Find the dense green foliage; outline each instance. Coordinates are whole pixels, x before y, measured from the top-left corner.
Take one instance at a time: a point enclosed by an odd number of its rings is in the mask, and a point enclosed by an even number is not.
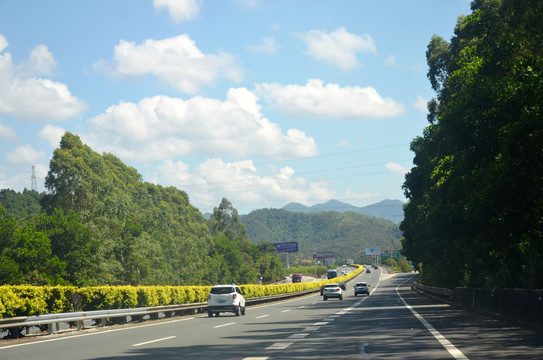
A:
[[[17,193],[16,191],[9,189],[0,189],[0,205],[2,205],[6,211],[6,216],[17,219],[26,217],[32,214],[39,214],[43,212],[40,202],[41,196],[38,192],[26,189],[21,193]]]
[[[536,0],[477,0],[472,2],[472,14],[460,18],[450,43],[435,35],[428,46],[427,59],[429,67],[428,76],[437,97],[428,104],[430,124],[422,136],[412,140],[411,149],[415,154],[414,167],[407,176],[403,187],[408,201],[405,207],[405,218],[400,227],[404,234],[403,246],[406,256],[420,267],[423,280],[428,284],[441,286],[520,287],[543,288],[543,27],[543,2]]]
[[[351,212],[344,213],[334,212],[325,212],[310,214],[274,209],[264,209],[254,211],[241,218],[252,241],[258,243],[266,240],[273,243],[297,241],[299,252],[290,255],[293,264],[298,259],[312,259],[312,255],[317,252],[333,252],[336,260],[344,264],[346,259],[353,259],[357,263],[365,263],[365,247],[384,247],[388,249],[399,249],[401,234],[397,225],[389,221]]]
[[[186,193],[173,187],[165,187],[143,182],[136,170],[124,164],[112,154],[100,155],[82,143],[79,137],[67,132],[63,137],[51,160],[46,182],[48,193],[39,196],[42,208],[29,210],[22,205],[12,206],[13,214],[31,214],[17,220],[15,215],[9,216],[0,204],[0,284],[28,284],[43,285],[70,284],[78,286],[107,285],[180,285],[211,284],[223,282],[254,283],[261,277],[271,282],[280,278],[283,267],[271,244],[254,245],[248,240],[244,226],[238,221],[237,212],[225,198],[209,220],[205,220],[199,210],[191,205]],[[14,194],[10,191],[3,191],[10,199],[9,204],[19,204],[35,193]]]

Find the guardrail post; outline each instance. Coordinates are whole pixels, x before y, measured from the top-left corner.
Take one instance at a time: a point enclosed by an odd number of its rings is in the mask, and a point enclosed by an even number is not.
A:
[[[49,323],[51,324],[47,324],[48,330],[48,334],[50,335],[54,333],[56,329],[57,324],[55,323]]]

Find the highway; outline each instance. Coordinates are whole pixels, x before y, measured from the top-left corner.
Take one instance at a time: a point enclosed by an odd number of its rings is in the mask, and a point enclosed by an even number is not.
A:
[[[41,336],[30,339],[11,340],[0,343],[0,359],[52,359],[56,360],[71,359],[225,359],[248,360],[294,359],[358,359],[362,360],[387,359],[543,359],[543,337],[541,332],[474,315],[427,298],[410,289],[414,274],[385,275],[379,269],[369,274],[361,274],[358,279],[370,284],[371,295],[355,297],[350,284],[343,300],[331,299],[324,302],[319,294],[282,302],[248,308],[245,317],[226,314],[210,318],[205,314],[101,329],[87,330],[77,333]]]

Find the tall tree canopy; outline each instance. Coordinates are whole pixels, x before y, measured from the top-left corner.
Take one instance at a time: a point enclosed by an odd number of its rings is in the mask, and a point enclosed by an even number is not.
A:
[[[79,137],[68,132],[61,139],[60,146],[54,153],[46,180],[47,194],[28,192],[21,194],[8,190],[0,191],[0,284],[70,284],[81,286],[109,284],[156,285],[190,285],[222,283],[255,283],[260,276],[266,281],[276,281],[282,276],[283,266],[278,256],[266,250],[270,247],[252,245],[246,234],[245,226],[239,222],[237,211],[227,199],[223,200],[208,223],[199,211],[190,204],[186,193],[173,187],[164,187],[143,182],[136,170],[124,164],[112,154],[98,154],[82,143]],[[11,212],[6,211],[1,204],[7,205]],[[42,207],[36,206],[39,199]]]
[[[543,287],[543,26],[543,2],[536,0],[477,0],[472,2],[472,14],[459,19],[450,43],[435,35],[431,40],[427,50],[428,77],[438,96],[428,103],[430,125],[411,144],[415,165],[407,175],[403,186],[408,202],[405,207],[405,218],[400,227],[404,234],[403,245],[405,254],[420,267],[424,282],[441,286]]]
[[[50,192],[42,198],[42,203],[48,215],[53,216],[58,208],[68,215],[77,213],[85,227],[99,243],[98,250],[91,260],[98,264],[94,281],[99,284],[197,284],[204,281],[206,257],[211,250],[212,242],[205,220],[199,211],[190,204],[186,193],[172,187],[165,187],[143,182],[136,170],[123,164],[118,158],[111,154],[100,155],[82,143],[79,137],[68,132],[63,137],[50,162],[50,169],[46,178],[46,187]]]

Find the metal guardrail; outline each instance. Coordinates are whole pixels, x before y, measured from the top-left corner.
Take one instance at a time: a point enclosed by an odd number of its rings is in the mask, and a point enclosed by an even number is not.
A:
[[[161,313],[167,317],[178,316],[190,314],[202,313],[207,311],[207,302],[202,302],[198,303],[184,304],[153,307],[147,307],[124,309],[116,309],[50,314],[46,314],[34,316],[22,316],[0,319],[0,329],[9,329],[11,338],[19,338],[22,329],[26,328],[28,334],[28,329],[35,326],[47,325],[47,330],[50,335],[60,330],[60,324],[71,323],[76,323],[78,331],[84,329],[84,322],[90,320],[100,320],[100,326],[105,326],[108,321],[113,318],[120,318],[119,323],[126,323],[134,320],[139,321],[146,321],[145,317],[148,316],[152,319],[158,319]],[[313,293],[319,292],[319,288],[293,293],[265,296],[246,299],[246,306],[252,306],[262,303],[285,300],[290,298],[302,296]]]
[[[426,293],[433,296],[439,297],[440,299],[444,299],[449,301],[452,302],[454,294],[454,290],[446,288],[441,288],[428,286],[420,284],[416,282],[415,282],[413,286],[416,290]]]

